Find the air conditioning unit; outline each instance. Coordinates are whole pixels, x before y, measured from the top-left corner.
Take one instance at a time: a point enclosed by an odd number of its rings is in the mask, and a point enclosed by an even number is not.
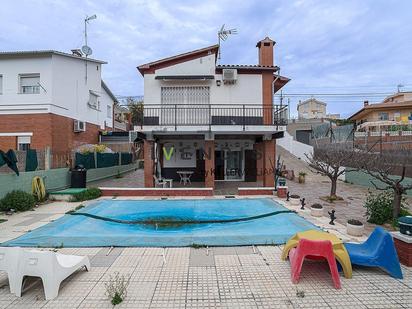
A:
[[[86,131],[86,123],[84,121],[74,120],[74,132],[82,132]]]
[[[235,69],[223,69],[223,80],[225,84],[232,84],[236,83],[237,77],[237,70]]]

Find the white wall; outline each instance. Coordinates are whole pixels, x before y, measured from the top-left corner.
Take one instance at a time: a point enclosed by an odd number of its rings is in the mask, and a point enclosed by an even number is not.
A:
[[[282,147],[292,154],[296,157],[306,162],[307,162],[306,154],[310,156],[313,152],[313,147],[309,145],[295,141],[291,135],[287,132],[285,131],[284,133],[284,137],[276,140],[276,144]]]
[[[0,107],[5,107],[5,105],[28,104],[35,106],[41,104],[52,104],[52,69],[50,57],[36,57],[38,58],[26,59],[27,58],[0,60],[0,73],[3,77],[3,91],[0,95]],[[40,94],[20,94],[19,83],[19,74],[26,74],[28,73],[40,73],[40,84],[47,90],[40,89]]]
[[[262,102],[262,78],[261,74],[238,74],[238,79],[236,83],[232,85],[225,85],[222,81],[221,86],[216,86],[216,80],[222,80],[222,74],[215,74],[215,54],[207,56],[181,63],[165,68],[156,70],[154,74],[145,74],[144,79],[144,101],[145,105],[154,104],[161,104],[161,86],[210,86],[210,104],[255,104],[261,106]],[[156,76],[163,76],[167,75],[214,75],[216,79],[203,81],[198,80],[188,81],[164,81],[155,79]]]
[[[0,94],[0,114],[19,114],[42,113],[52,113],[92,123],[104,128],[105,121],[110,126],[112,126],[112,119],[107,117],[107,104],[113,105],[113,101],[104,90],[101,86],[101,64],[89,61],[87,67],[87,85],[85,79],[86,68],[84,60],[54,54],[49,56],[20,58],[0,59],[0,73],[3,77],[3,94]],[[40,94],[19,94],[19,74],[24,74],[27,73],[40,73],[40,83],[46,90],[40,89]],[[88,106],[89,96],[89,90],[92,90],[100,95],[100,111],[93,109]]]

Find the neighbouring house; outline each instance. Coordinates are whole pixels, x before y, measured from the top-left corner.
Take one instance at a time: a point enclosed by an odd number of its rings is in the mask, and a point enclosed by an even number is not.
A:
[[[130,113],[129,109],[125,106],[123,106],[116,104],[114,107],[114,126],[113,130],[116,131],[122,131],[127,132],[132,129],[131,124],[130,117]]]
[[[218,44],[145,64],[138,67],[139,72],[144,76],[144,107],[142,124],[135,127],[139,136],[144,142],[144,178],[146,187],[154,187],[154,175],[179,181],[179,173],[183,172],[192,174],[191,181],[205,182],[205,187],[214,188],[217,181],[253,182],[265,187],[274,187],[274,169],[276,165],[275,145],[277,139],[282,137],[286,128],[288,111],[286,105],[274,105],[274,94],[290,80],[279,75],[279,67],[274,65],[273,56],[275,42],[267,37],[257,43],[259,63],[250,65],[229,64],[221,65],[217,64]]]
[[[371,104],[367,101],[364,102],[364,107],[348,118],[356,123],[358,131],[370,131],[375,132],[380,131],[384,131],[393,126],[397,126],[412,125],[412,92],[398,92],[384,99],[383,102],[376,104]]]
[[[336,120],[340,119],[340,114],[336,113],[328,113],[330,114],[326,114],[325,118],[328,119],[332,120]]]
[[[0,52],[0,149],[5,150],[10,149],[25,150],[29,148],[38,149],[50,148],[52,152],[68,152],[82,144],[93,144],[98,143],[100,131],[111,130],[113,126],[113,106],[117,100],[103,81],[101,77],[102,65],[106,62],[82,56],[80,50],[72,50],[73,54],[50,50],[36,51]]]
[[[327,104],[318,100],[314,98],[310,98],[310,99],[304,101],[300,101],[297,105],[298,117],[300,119],[317,119],[326,118],[326,110]]]

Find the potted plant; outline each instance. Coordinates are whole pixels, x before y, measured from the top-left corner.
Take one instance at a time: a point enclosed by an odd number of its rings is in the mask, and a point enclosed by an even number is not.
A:
[[[358,236],[363,236],[364,230],[364,225],[361,221],[354,219],[349,219],[347,222],[347,231],[348,235],[355,236],[360,237]]]
[[[312,207],[310,208],[311,212],[311,216],[316,217],[322,217],[323,215],[323,206],[320,204],[316,203],[310,206]]]
[[[303,184],[304,182],[305,184],[305,176],[308,174],[304,172],[299,172],[298,182]]]
[[[292,205],[296,206],[300,205],[300,196],[295,194],[291,194],[293,195],[290,195],[290,201]]]

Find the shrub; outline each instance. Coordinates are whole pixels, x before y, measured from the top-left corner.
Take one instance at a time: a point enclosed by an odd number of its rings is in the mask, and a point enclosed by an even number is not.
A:
[[[71,201],[76,202],[88,200],[95,199],[101,196],[101,192],[100,189],[96,188],[89,188],[84,191],[74,194],[71,200]]]
[[[17,211],[26,211],[31,209],[35,206],[36,202],[35,198],[30,194],[20,190],[15,190],[6,194],[4,198],[0,201],[0,210],[5,211],[9,211],[10,209],[14,209]]]
[[[366,216],[368,222],[380,225],[393,221],[393,209],[392,204],[394,196],[392,192],[388,191],[384,191],[376,194],[370,193],[367,198],[364,206],[366,209]],[[405,203],[404,198],[401,202],[401,208],[404,209],[405,207]]]

